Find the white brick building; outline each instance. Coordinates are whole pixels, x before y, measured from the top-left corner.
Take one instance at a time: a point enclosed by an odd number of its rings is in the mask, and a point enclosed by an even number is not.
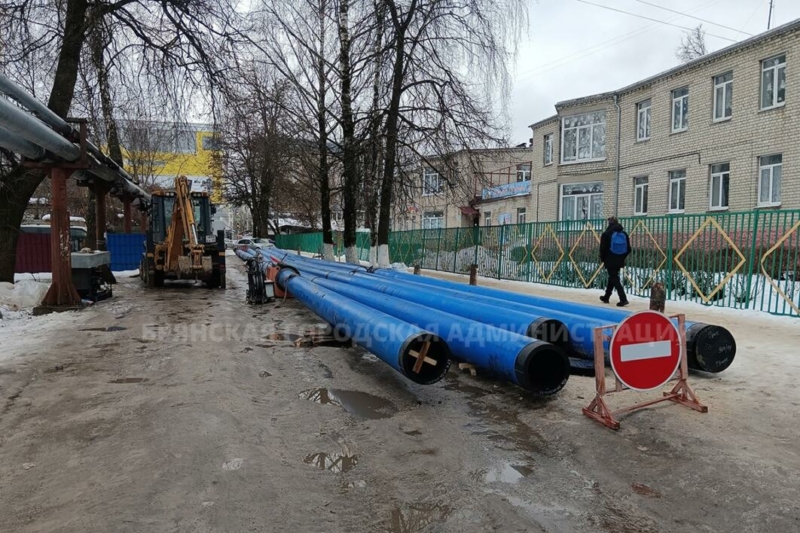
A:
[[[558,103],[556,115],[533,124],[533,216],[529,220],[555,220],[600,218],[614,214],[625,216],[789,208],[800,208],[800,19],[616,91]]]

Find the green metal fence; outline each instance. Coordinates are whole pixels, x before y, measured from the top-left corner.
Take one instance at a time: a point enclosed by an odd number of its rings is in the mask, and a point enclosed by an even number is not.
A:
[[[630,236],[632,248],[623,277],[626,288],[633,295],[648,296],[653,282],[664,283],[668,299],[693,301],[713,306],[759,310],[781,315],[800,316],[800,210],[765,210],[749,212],[628,218],[621,220]],[[480,276],[569,287],[602,289],[608,281],[598,257],[599,240],[605,224],[604,220],[533,223],[501,226],[411,230],[391,233],[389,245],[391,261],[454,273],[468,273],[471,264],[476,264]],[[322,249],[321,234],[279,235],[277,245],[282,248],[317,253]],[[359,233],[357,246],[361,260],[368,259],[369,235]],[[336,254],[343,254],[340,233],[336,240]]]

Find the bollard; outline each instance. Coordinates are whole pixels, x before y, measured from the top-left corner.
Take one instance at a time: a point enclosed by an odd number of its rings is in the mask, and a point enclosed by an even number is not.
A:
[[[414,267],[413,274],[416,275],[421,275],[421,268],[419,264],[415,264]]]
[[[655,311],[663,313],[665,312],[665,303],[666,295],[664,286],[661,282],[657,282],[652,285],[650,296],[650,302],[649,309]]]
[[[470,265],[469,281],[469,285],[476,286],[477,284],[477,267],[478,265],[474,263]]]

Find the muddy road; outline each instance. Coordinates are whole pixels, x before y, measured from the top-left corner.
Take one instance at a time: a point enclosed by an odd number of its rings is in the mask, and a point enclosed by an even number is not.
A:
[[[741,349],[738,363],[722,376],[692,378],[701,397],[712,408],[708,416],[667,404],[625,418],[620,432],[612,432],[583,417],[579,410],[591,400],[594,380],[574,376],[560,395],[546,402],[529,397],[520,389],[453,369],[441,383],[427,387],[414,385],[362,349],[295,346],[292,336],[320,321],[295,301],[254,308],[244,305],[245,280],[236,258],[232,258],[227,292],[177,286],[146,291],[137,279],[121,279],[113,299],[86,311],[0,328],[0,530],[4,532],[392,532],[445,531],[665,533],[800,531],[800,472],[797,376],[797,361],[783,367],[780,391],[768,388],[768,376],[754,378],[756,353]]]

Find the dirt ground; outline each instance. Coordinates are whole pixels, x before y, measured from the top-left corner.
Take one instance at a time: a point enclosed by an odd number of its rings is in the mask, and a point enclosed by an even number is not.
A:
[[[618,433],[602,427],[580,414],[593,395],[594,379],[574,376],[559,395],[545,402],[528,397],[520,388],[452,370],[442,382],[427,387],[413,384],[360,348],[296,348],[288,336],[320,321],[295,301],[255,308],[244,305],[245,282],[239,262],[232,256],[226,292],[180,286],[146,291],[137,279],[120,279],[114,298],[84,311],[0,326],[0,528],[1,532],[393,532],[444,531],[665,533],[800,532],[800,427],[797,414],[800,403],[800,321],[684,306],[693,318],[728,325],[738,342],[738,356],[729,371],[715,376],[692,375],[692,383],[711,411],[705,415],[674,405],[662,405],[625,417]],[[525,290],[590,301],[597,295],[531,286]],[[639,401],[645,394],[628,392],[611,398],[612,407]],[[668,302],[671,311],[685,310]]]

